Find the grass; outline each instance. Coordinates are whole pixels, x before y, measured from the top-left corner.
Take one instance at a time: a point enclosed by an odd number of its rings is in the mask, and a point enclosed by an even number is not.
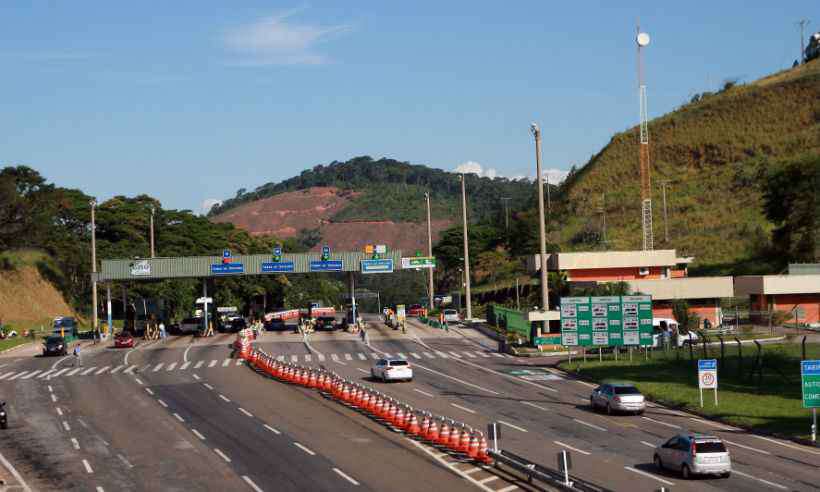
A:
[[[665,353],[661,351],[652,352],[650,360],[645,360],[643,354],[633,354],[633,361],[626,360],[623,353],[616,362],[613,354],[605,354],[603,362],[590,355],[586,363],[577,359],[559,365],[565,370],[595,381],[615,379],[632,381],[650,399],[673,407],[680,408],[753,430],[796,438],[808,439],[810,429],[810,410],[802,408],[800,369],[801,349],[800,344],[782,344],[764,345],[760,356],[762,375],[755,371],[757,352],[755,346],[743,346],[741,359],[736,348],[727,343],[722,360],[719,347],[709,347],[705,356],[700,348],[693,350],[694,357],[691,361],[688,349]],[[718,395],[719,405],[715,407],[712,390],[704,390],[704,407],[700,409],[696,367],[698,358],[716,358],[720,360],[718,375],[719,386]],[[820,360],[820,343],[806,344],[806,358]]]
[[[32,342],[32,339],[18,336],[13,338],[9,339],[0,340],[0,352],[1,352],[19,345],[22,345],[27,343]]]

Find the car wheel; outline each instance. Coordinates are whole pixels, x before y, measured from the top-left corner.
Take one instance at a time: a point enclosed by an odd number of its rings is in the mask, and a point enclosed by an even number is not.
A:
[[[687,480],[691,478],[691,472],[688,466],[689,465],[684,464],[681,469],[681,474],[683,479],[687,479]]]
[[[726,472],[721,475],[721,478],[727,479],[730,478],[731,474],[731,472]]]
[[[638,410],[637,412],[636,410],[636,415],[643,415],[645,410]]]
[[[594,398],[590,397],[590,406],[593,411],[597,411],[597,406],[596,406]]]
[[[663,464],[659,456],[659,455],[656,454],[653,459],[653,462],[655,466],[658,470],[662,470],[664,469]]]

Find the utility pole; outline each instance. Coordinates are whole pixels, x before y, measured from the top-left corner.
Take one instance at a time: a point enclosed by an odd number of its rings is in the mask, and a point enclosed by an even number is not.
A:
[[[541,309],[545,312],[549,310],[548,296],[547,271],[546,238],[544,208],[543,179],[541,161],[541,133],[537,124],[531,123],[531,131],[535,140],[538,202],[539,218],[539,230],[540,264],[541,268],[540,272],[541,288]],[[545,320],[542,332],[548,332],[548,325]]]
[[[150,208],[150,254],[151,258],[155,258],[155,253],[154,230],[154,223],[155,207],[152,205]]]
[[[462,197],[463,235],[464,263],[465,284],[466,307],[466,320],[472,320],[471,298],[470,287],[469,252],[468,243],[467,216],[467,208],[465,184],[465,174],[460,174]]]
[[[805,48],[804,45],[804,32],[805,26],[809,24],[810,20],[806,19],[802,19],[796,23],[800,28],[800,55],[797,61],[802,64],[804,61]]]
[[[642,213],[643,251],[650,251],[654,249],[654,239],[651,194],[651,180],[650,175],[651,168],[649,150],[649,140],[646,86],[644,81],[642,49],[649,45],[650,39],[649,35],[641,31],[638,25],[636,38],[638,57],[639,107],[640,113],[640,126],[639,155]]]
[[[431,219],[430,196],[430,192],[425,192],[426,205],[427,223],[428,256],[433,257],[432,246],[432,236]],[[428,268],[429,308],[431,312],[434,308],[434,286],[433,269],[432,266]]]
[[[606,216],[605,193],[601,193],[602,198],[601,207],[600,211],[602,215],[602,220],[601,224],[602,232],[602,239],[604,244],[608,243],[607,242],[606,218]]]
[[[92,331],[96,336],[96,332],[98,325],[97,300],[97,280],[96,275],[97,271],[96,256],[96,240],[95,209],[97,204],[95,200],[90,201],[91,211],[91,238],[92,260]]]
[[[664,180],[661,182],[662,190],[663,210],[664,222],[665,242],[668,246],[669,240],[668,217],[667,212],[667,208],[666,189],[669,184],[669,180]]]
[[[504,202],[505,214],[505,228],[507,233],[509,233],[509,203],[510,197],[503,197],[500,199]]]

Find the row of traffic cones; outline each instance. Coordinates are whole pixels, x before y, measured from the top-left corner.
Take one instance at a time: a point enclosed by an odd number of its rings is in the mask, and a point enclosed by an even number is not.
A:
[[[345,379],[333,372],[277,360],[260,350],[250,348],[240,352],[240,357],[247,360],[249,364],[277,379],[321,391],[344,403],[361,411],[403,432],[407,435],[451,451],[463,454],[479,462],[490,464],[492,460],[487,453],[488,445],[483,433],[463,424],[444,417],[435,417],[429,412],[418,412],[411,407],[373,389]]]

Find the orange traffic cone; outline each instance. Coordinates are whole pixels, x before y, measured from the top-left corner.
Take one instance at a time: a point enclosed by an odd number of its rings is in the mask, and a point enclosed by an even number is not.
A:
[[[369,412],[370,406],[370,396],[369,392],[364,392],[362,399],[362,405],[361,407],[363,411]]]
[[[449,439],[447,445],[451,450],[455,451],[459,451],[460,437],[460,432],[458,428],[453,424],[451,427]]]
[[[350,400],[350,389],[345,383],[342,388],[341,397],[342,401],[347,402],[351,401]]]
[[[404,409],[400,406],[399,406],[396,414],[395,419],[393,422],[394,426],[400,428],[400,430],[403,426],[404,418]]]
[[[423,439],[428,439],[430,428],[430,420],[429,415],[425,413],[420,426],[419,436]]]
[[[311,371],[310,374],[308,382],[308,387],[312,388],[316,388],[317,386],[317,380],[315,372]]]
[[[458,447],[460,452],[467,453],[469,449],[470,445],[470,432],[467,428],[462,428],[461,434],[461,438]]]
[[[398,407],[395,403],[391,402],[389,408],[388,414],[387,417],[387,421],[392,424],[395,424],[398,412]]]
[[[467,451],[467,455],[471,458],[475,459],[478,457],[480,445],[477,433],[473,432],[469,439],[469,446]]]
[[[430,420],[429,428],[426,437],[427,441],[434,443],[438,442],[439,438],[439,430],[437,422],[433,419]]]
[[[450,428],[446,420],[442,422],[441,428],[438,439],[436,442],[440,445],[445,446],[449,444]]]
[[[413,436],[417,436],[421,434],[421,429],[418,422],[417,417],[414,412],[411,415],[410,422],[407,428],[407,433]]]
[[[488,444],[486,439],[483,434],[484,433],[479,432],[480,441],[479,444],[479,450],[476,458],[480,461],[486,464],[491,464],[493,460],[488,454]]]

